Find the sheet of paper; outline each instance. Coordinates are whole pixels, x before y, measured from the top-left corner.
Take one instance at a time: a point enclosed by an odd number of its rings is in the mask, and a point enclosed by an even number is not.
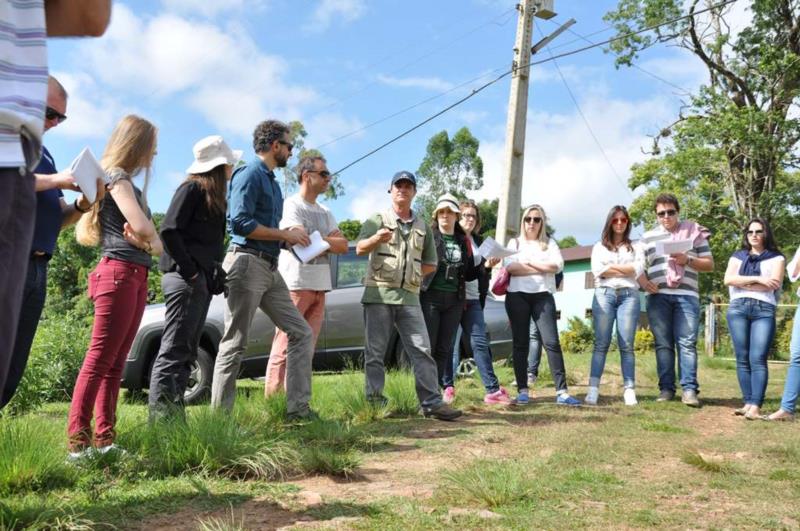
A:
[[[89,148],[85,147],[73,161],[70,166],[70,171],[74,177],[76,183],[80,188],[82,192],[90,202],[94,203],[97,193],[97,178],[107,182],[107,176]]]
[[[518,253],[518,251],[506,248],[501,245],[491,237],[487,237],[479,247],[477,253],[486,258],[497,258],[501,259]]]
[[[693,245],[693,241],[689,239],[684,240],[664,240],[656,242],[656,246],[655,251],[657,255],[669,255],[677,253],[684,253],[692,249]]]
[[[304,247],[299,244],[293,245],[292,250],[293,254],[303,263],[307,263],[326,251],[330,248],[330,244],[323,239],[319,231],[314,231],[309,237],[311,241],[310,245]]]

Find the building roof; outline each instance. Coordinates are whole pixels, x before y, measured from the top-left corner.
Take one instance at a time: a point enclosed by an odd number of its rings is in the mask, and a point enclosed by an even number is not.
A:
[[[561,252],[564,262],[568,262],[586,260],[590,259],[592,253],[593,245],[588,245],[584,246],[578,246],[561,249]]]

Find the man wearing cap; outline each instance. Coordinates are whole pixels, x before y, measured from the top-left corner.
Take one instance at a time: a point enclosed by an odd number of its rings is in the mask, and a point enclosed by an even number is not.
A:
[[[189,379],[192,362],[196,359],[199,342],[212,295],[220,292],[219,269],[224,252],[226,197],[227,182],[242,153],[232,151],[219,134],[203,138],[195,144],[193,149],[195,160],[187,170],[188,177],[177,189],[159,229],[164,249],[159,260],[159,269],[164,273],[161,282],[166,305],[164,330],[159,351],[154,361],[150,379],[149,404],[151,421],[169,415],[184,416],[183,398]]]
[[[420,303],[419,295],[423,277],[436,270],[438,259],[431,229],[410,208],[416,192],[416,178],[411,172],[402,171],[395,174],[390,184],[392,207],[368,219],[362,226],[356,249],[358,255],[369,254],[363,298],[366,330],[365,353],[366,396],[369,401],[377,405],[385,405],[387,400],[383,395],[385,377],[384,358],[389,347],[389,342],[395,328],[413,367],[417,394],[424,416],[445,420],[453,420],[462,415],[461,411],[453,408],[443,402],[437,382],[437,368],[431,354],[431,347]]]
[[[295,228],[302,229],[309,234],[316,232],[330,245],[329,250],[304,264],[289,250],[281,250],[278,268],[289,290],[290,297],[311,327],[315,345],[321,328],[324,312],[326,292],[332,289],[329,253],[342,254],[347,252],[348,242],[339,229],[335,219],[329,209],[317,202],[317,197],[328,189],[331,177],[324,158],[320,156],[306,156],[301,159],[295,170],[300,188],[298,193],[285,199],[280,227],[286,229]],[[286,386],[286,357],[288,337],[282,330],[278,329],[273,340],[266,373],[265,396],[284,390]]]
[[[256,157],[233,173],[228,196],[228,228],[231,235],[231,244],[223,264],[227,274],[228,295],[224,315],[225,327],[215,364],[211,405],[229,410],[233,407],[241,357],[248,343],[251,323],[256,310],[260,308],[288,337],[286,374],[287,414],[290,419],[304,419],[316,416],[308,407],[311,396],[311,367],[314,347],[312,329],[290,298],[287,286],[277,269],[280,247],[311,244],[304,228],[295,227],[288,229],[279,229],[283,208],[283,197],[274,172],[275,168],[285,167],[293,149],[288,124],[275,120],[266,120],[255,127],[253,144]]]
[[[83,193],[70,204],[64,200],[62,190],[80,191],[69,171],[58,172],[53,158],[47,148],[42,145],[42,157],[34,171],[36,196],[35,219],[33,229],[33,240],[28,255],[27,269],[15,340],[7,376],[0,398],[0,409],[6,406],[14,395],[24,373],[46,298],[48,264],[56,248],[57,239],[61,229],[77,222],[81,215],[89,210],[92,204]],[[47,107],[44,125],[44,133],[66,121],[68,93],[56,78],[48,76]],[[105,194],[104,184],[98,180],[98,191],[94,201],[100,200]]]

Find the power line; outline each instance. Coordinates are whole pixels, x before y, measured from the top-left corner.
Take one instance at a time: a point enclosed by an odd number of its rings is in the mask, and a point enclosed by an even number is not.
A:
[[[549,58],[520,65],[505,72],[496,78],[475,89],[471,93],[403,132],[371,151],[348,164],[334,173],[339,174],[361,161],[390,145],[450,110],[470,99],[490,86],[510,75],[518,69],[528,68],[580,53],[601,46],[661,27],[697,15],[734,3],[738,0],[727,0],[690,14],[681,16],[674,19],[647,27],[642,29],[569,51],[554,55]]]

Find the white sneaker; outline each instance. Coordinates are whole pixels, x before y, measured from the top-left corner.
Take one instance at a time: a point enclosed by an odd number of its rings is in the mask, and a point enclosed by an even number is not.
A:
[[[599,391],[598,387],[589,387],[586,397],[584,399],[584,403],[590,405],[596,405],[598,401],[599,395]]]
[[[96,448],[97,453],[103,455],[111,451],[116,453],[120,456],[125,456],[128,452],[122,448],[112,443],[112,444],[105,446]]]
[[[634,388],[626,388],[623,393],[624,402],[626,406],[633,406],[638,404]]]
[[[69,464],[75,464],[96,455],[96,449],[92,447],[88,447],[80,451],[74,452],[69,452],[67,458],[66,462]]]

